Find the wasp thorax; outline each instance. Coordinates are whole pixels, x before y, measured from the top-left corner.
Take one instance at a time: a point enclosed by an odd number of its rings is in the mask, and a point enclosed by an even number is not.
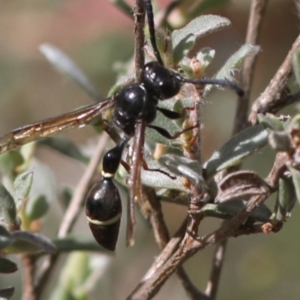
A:
[[[150,62],[145,65],[143,70],[142,77],[142,81],[147,90],[157,97],[158,99],[163,100],[170,98],[178,94],[180,90],[181,86],[181,82],[176,77],[176,73],[168,69],[161,65],[157,62]]]

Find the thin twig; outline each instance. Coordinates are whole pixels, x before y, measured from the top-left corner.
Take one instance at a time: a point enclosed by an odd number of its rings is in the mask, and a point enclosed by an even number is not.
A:
[[[72,229],[78,217],[81,213],[81,209],[85,200],[85,196],[89,190],[91,181],[96,171],[98,166],[104,150],[107,143],[108,137],[105,133],[100,138],[95,150],[94,154],[91,159],[88,166],[79,182],[74,191],[74,193],[67,210],[61,223],[58,233],[58,238],[62,238],[66,236]]]
[[[249,121],[254,125],[257,121],[257,113],[265,113],[269,111],[271,107],[276,106],[276,102],[280,100],[281,96],[285,89],[288,78],[292,75],[292,58],[293,54],[298,47],[300,47],[300,34],[296,39],[286,57],[271,81],[265,90],[261,95],[254,103],[252,107],[252,111],[249,117]]]
[[[34,283],[35,265],[36,261],[35,257],[29,254],[25,254],[21,255],[21,260],[23,268],[23,285],[22,300],[34,300],[38,299],[34,288]]]
[[[233,129],[233,135],[244,129],[248,124],[247,119],[250,97],[250,91],[252,84],[253,80],[254,70],[256,64],[258,53],[255,53],[245,59],[242,70],[241,75],[241,83],[243,88],[245,92],[244,96],[239,98],[237,104],[235,119]],[[251,3],[250,14],[248,23],[246,39],[245,43],[257,46],[260,32],[260,30],[268,1],[269,0],[253,0]]]
[[[226,248],[228,239],[225,239],[219,243],[216,247],[213,259],[212,267],[208,283],[206,288],[205,293],[209,298],[211,300],[217,299],[216,298],[222,268],[225,256]]]
[[[169,233],[164,218],[160,201],[158,199],[153,189],[144,187],[143,191],[145,196],[147,196],[147,201],[149,201],[151,205],[151,209],[150,220],[154,233],[155,238],[160,248],[163,249],[169,241]],[[179,266],[176,270],[176,273],[182,284],[187,294],[191,300],[205,300],[208,298],[195,287],[186,273],[183,267]]]

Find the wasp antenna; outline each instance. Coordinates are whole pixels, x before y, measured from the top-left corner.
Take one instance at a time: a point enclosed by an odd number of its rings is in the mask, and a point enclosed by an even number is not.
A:
[[[164,66],[164,64],[156,44],[156,35],[155,31],[154,18],[152,5],[151,0],[144,0],[145,8],[147,16],[148,23],[150,36],[150,40],[153,50],[155,56],[158,62],[163,66]]]
[[[207,84],[218,85],[231,89],[236,92],[236,94],[240,97],[242,97],[244,94],[244,90],[234,83],[233,82],[226,79],[222,80],[222,79],[209,78],[197,79],[193,79],[185,78],[179,75],[179,76],[176,77],[182,82],[196,84],[202,84],[206,85]]]

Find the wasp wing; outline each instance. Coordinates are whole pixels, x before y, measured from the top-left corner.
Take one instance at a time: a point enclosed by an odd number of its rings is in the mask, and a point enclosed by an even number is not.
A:
[[[0,154],[5,152],[19,147],[20,146],[28,143],[48,136],[53,135],[61,131],[69,129],[78,127],[79,128],[91,123],[95,119],[100,116],[104,109],[112,107],[114,102],[112,98],[109,98],[104,100],[61,115],[44,120],[17,128],[10,132],[0,138]]]
[[[127,228],[127,246],[132,246],[134,243],[134,228],[136,223],[135,210],[135,204],[141,201],[142,194],[141,175],[141,170],[143,162],[143,151],[145,135],[146,124],[142,119],[141,122],[137,123],[135,130],[135,134],[133,142],[132,153],[130,167],[130,174],[128,179],[129,195],[128,207]]]

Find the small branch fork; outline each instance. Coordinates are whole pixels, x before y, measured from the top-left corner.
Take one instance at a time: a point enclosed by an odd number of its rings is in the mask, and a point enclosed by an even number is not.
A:
[[[300,47],[300,34],[296,39],[291,48],[288,54],[269,84],[265,90],[257,100],[253,104],[251,113],[249,117],[249,121],[254,125],[257,121],[257,114],[260,113],[272,112],[275,106],[276,107],[283,104],[282,97],[286,99],[285,91],[287,82],[292,73],[292,56],[296,49]]]

